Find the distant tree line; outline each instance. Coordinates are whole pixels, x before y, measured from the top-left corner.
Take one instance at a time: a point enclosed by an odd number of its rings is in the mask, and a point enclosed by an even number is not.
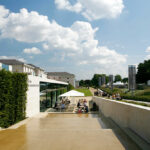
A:
[[[94,74],[92,79],[90,80],[81,80],[79,83],[80,86],[87,87],[92,87],[90,86],[98,87],[99,85],[98,86],[99,81],[99,77],[105,76],[106,81],[106,85],[109,81],[109,76],[108,76],[105,74]],[[115,82],[116,82],[120,81],[125,83],[128,82],[128,78],[124,78],[122,79],[121,75],[117,74],[116,76],[115,74],[114,81]]]
[[[150,60],[145,60],[144,62],[139,64],[137,68],[136,81],[138,83],[147,83],[148,80],[150,80]],[[95,86],[93,87],[98,87],[99,79],[99,77],[105,76],[106,81],[106,85],[109,81],[109,76],[108,76],[105,74],[94,74],[92,79],[90,80],[81,80],[79,83],[80,86],[86,87]],[[128,82],[128,78],[126,77],[127,78],[122,78],[121,75],[117,74],[116,76],[115,74],[114,81],[115,82],[116,82],[120,81],[124,83],[127,83]]]

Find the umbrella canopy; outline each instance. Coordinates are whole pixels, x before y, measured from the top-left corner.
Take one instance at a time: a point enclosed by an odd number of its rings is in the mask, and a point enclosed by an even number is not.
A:
[[[117,86],[122,85],[123,85],[125,84],[120,81],[117,82],[112,84],[115,85],[119,85]]]
[[[71,96],[69,97],[80,96],[84,96],[84,93],[83,93],[73,90],[70,91],[65,93],[59,96],[60,97],[64,97]]]

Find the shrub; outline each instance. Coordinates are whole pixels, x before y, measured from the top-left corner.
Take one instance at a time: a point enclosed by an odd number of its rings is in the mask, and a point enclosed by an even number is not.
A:
[[[12,73],[8,71],[4,70],[1,70],[0,73],[0,127],[7,127],[25,118],[26,100],[27,82],[27,74],[21,73]]]
[[[126,99],[131,100],[141,101],[150,102],[150,97],[144,96],[131,96],[123,94],[121,94],[122,99]]]
[[[74,89],[74,86],[70,84],[69,84],[67,88],[68,90],[69,91]]]

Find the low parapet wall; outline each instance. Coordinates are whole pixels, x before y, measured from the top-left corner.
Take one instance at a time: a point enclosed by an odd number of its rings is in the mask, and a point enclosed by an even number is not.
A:
[[[104,116],[109,117],[114,121],[121,127],[123,127],[128,128],[132,130],[147,141],[149,144],[150,142],[150,108],[138,105],[121,102],[112,100],[106,99],[99,97],[93,97],[94,102],[98,105],[101,112],[102,112]]]

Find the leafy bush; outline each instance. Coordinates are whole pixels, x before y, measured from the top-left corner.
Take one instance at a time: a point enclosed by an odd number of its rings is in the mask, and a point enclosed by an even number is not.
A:
[[[0,127],[7,127],[25,118],[26,100],[27,82],[27,74],[21,73],[12,73],[8,71],[4,70],[1,70],[0,73]]]
[[[128,96],[130,95],[121,94],[122,99],[127,99],[132,100],[141,101],[150,102],[150,97],[144,96]]]
[[[103,91],[108,93],[110,95],[118,93],[120,93],[122,99],[126,99],[131,100],[141,101],[150,102],[150,97],[149,93],[150,95],[150,90],[148,89],[149,90],[145,90],[142,92],[138,92],[140,93],[133,95],[135,96],[131,96],[130,93],[123,93],[123,91],[119,89],[116,88],[112,90],[108,88],[101,88],[102,91],[103,89]]]
[[[68,86],[68,91],[75,89],[74,88],[74,86],[70,84]]]

